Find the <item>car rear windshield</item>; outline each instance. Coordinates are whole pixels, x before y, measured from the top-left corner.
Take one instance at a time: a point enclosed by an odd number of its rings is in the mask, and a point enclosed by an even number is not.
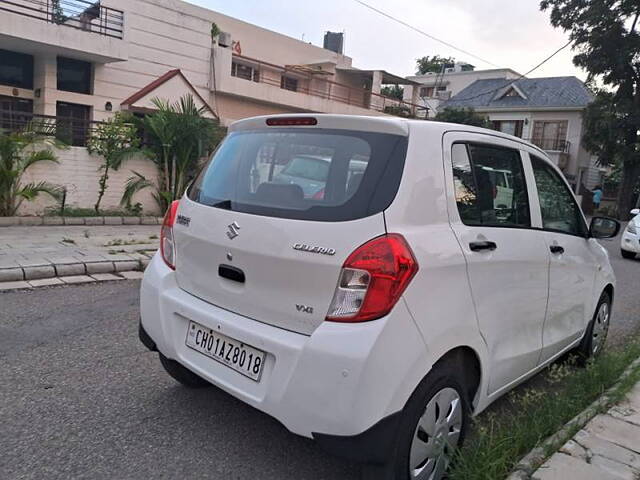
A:
[[[343,221],[361,218],[380,212],[389,206],[396,194],[401,178],[407,146],[407,138],[399,135],[355,131],[311,128],[275,128],[267,130],[234,132],[227,136],[189,188],[188,197],[194,201],[213,207],[260,215],[296,219],[324,221]]]

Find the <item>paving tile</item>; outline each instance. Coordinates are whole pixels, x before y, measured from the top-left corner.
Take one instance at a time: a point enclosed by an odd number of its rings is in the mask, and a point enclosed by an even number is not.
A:
[[[23,289],[28,288],[32,288],[27,281],[15,281],[13,282],[0,282],[0,291],[4,290]]]
[[[46,278],[50,278],[56,276],[55,268],[51,264],[46,266],[23,267],[24,275],[25,280],[39,279]]]
[[[121,276],[126,279],[135,280],[144,278],[143,277],[143,272],[139,271],[124,271],[117,273]]]
[[[620,477],[613,475],[574,457],[563,454],[555,454],[532,475],[532,480],[566,480],[570,479],[591,480],[620,480]]]
[[[33,226],[42,225],[43,221],[42,217],[20,217],[20,225],[29,226]]]
[[[122,222],[122,217],[104,217],[104,224],[107,225],[122,225],[123,221]]]
[[[106,281],[119,280],[123,280],[123,277],[109,273],[95,273],[97,274],[92,274],[91,277],[98,281]]]
[[[21,256],[16,259],[19,266],[23,267],[30,267],[47,266],[51,264],[46,258],[38,256]]]
[[[605,440],[584,430],[580,430],[574,437],[577,442],[593,454],[608,458],[640,470],[640,454],[634,452]]]
[[[60,285],[65,283],[63,281],[58,278],[47,278],[43,279],[31,280],[28,283],[33,287],[41,287],[45,286]]]
[[[559,450],[559,452],[569,455],[582,460],[586,461],[589,456],[587,450],[573,440],[570,440],[564,444]]]
[[[78,275],[76,276],[72,276],[60,277],[60,280],[67,284],[75,284],[84,283],[95,282],[95,280],[91,277],[87,275]]]
[[[63,217],[49,216],[45,216],[43,219],[43,224],[47,226],[56,225],[63,225],[64,223]]]
[[[603,457],[596,455],[591,458],[590,464],[621,479],[628,480],[637,480],[639,471],[622,463]]]
[[[126,225],[138,225],[142,222],[141,221],[140,217],[123,217],[123,224]]]
[[[102,273],[110,273],[116,270],[115,269],[113,262],[108,262],[105,261],[101,262],[85,262],[85,265],[87,274]]]
[[[608,415],[598,415],[583,429],[603,439],[638,453],[640,453],[640,427],[626,422]]]
[[[104,217],[84,217],[85,223],[85,225],[89,226],[98,225],[103,225],[104,223]]]

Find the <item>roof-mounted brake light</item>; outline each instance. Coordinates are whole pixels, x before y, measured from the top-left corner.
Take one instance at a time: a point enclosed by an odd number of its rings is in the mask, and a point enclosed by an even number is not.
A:
[[[270,118],[265,121],[268,126],[304,126],[317,125],[317,119],[313,117],[282,117],[280,118]]]

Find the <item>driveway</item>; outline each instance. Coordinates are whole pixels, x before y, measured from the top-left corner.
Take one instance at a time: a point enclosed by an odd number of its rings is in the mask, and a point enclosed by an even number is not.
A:
[[[0,429],[0,479],[110,478],[125,479],[154,478],[302,479],[358,479],[361,472],[358,466],[324,454],[312,441],[291,434],[276,421],[215,388],[195,391],[178,386],[161,368],[156,355],[145,350],[137,339],[138,293],[139,282],[123,280],[119,282],[0,293]],[[640,328],[639,261],[622,260],[618,251],[618,240],[603,243],[610,251],[618,282],[610,341],[619,344]]]

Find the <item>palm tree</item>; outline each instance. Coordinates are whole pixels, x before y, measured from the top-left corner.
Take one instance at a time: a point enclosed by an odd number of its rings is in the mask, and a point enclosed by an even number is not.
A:
[[[34,200],[40,193],[45,193],[56,199],[60,198],[62,191],[61,187],[44,181],[22,184],[22,176],[30,167],[38,163],[46,161],[58,163],[57,155],[48,147],[53,146],[64,148],[63,144],[51,136],[47,135],[46,126],[40,126],[36,128],[32,125],[28,125],[24,130],[17,132],[0,131],[0,216],[11,216],[15,215],[22,202]]]
[[[174,103],[156,98],[152,100],[157,111],[139,120],[139,127],[145,134],[145,146],[149,156],[158,169],[158,184],[134,171],[134,175],[128,179],[121,202],[122,206],[130,206],[135,194],[142,189],[151,187],[155,189],[153,196],[163,212],[171,202],[182,195],[187,185],[196,174],[200,159],[212,150],[221,138],[221,131],[216,121],[204,117],[205,108],[196,106],[192,95],[187,94]]]

